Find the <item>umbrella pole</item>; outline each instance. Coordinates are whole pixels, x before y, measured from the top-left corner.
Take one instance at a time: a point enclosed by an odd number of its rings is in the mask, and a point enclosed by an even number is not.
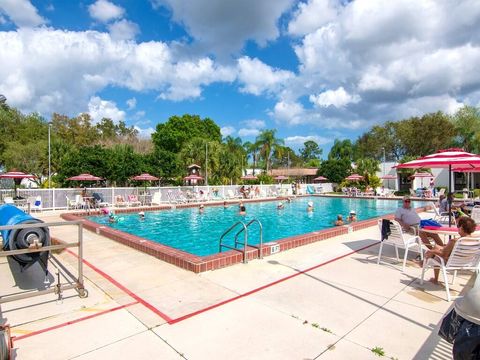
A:
[[[448,202],[449,220],[449,228],[451,225],[451,210],[452,200],[449,200]],[[452,186],[451,181],[451,165],[449,165],[449,193],[453,193],[451,186]],[[448,194],[447,195],[448,197]]]

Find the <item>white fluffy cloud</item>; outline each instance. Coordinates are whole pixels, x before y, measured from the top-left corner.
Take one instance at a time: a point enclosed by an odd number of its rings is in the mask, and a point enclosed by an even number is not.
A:
[[[225,126],[220,129],[221,133],[221,135],[225,137],[234,134],[236,130],[234,127],[229,126]]]
[[[294,136],[290,136],[285,138],[284,140],[286,145],[291,146],[297,146],[302,145],[306,142],[309,141],[313,141],[317,143],[319,145],[324,145],[333,142],[333,138],[322,137],[317,135],[313,135],[303,136],[298,135]]]
[[[140,31],[139,26],[133,22],[123,19],[108,25],[107,27],[110,33],[113,40],[130,40],[135,38]]]
[[[107,118],[111,119],[117,123],[125,120],[125,112],[117,108],[116,104],[111,101],[103,100],[99,97],[96,96],[91,98],[88,104],[88,112],[94,121],[95,122],[99,122],[103,118]]]
[[[295,76],[292,72],[283,70],[275,69],[269,66],[257,59],[252,59],[248,57],[243,57],[238,60],[238,80],[244,85],[239,89],[243,92],[259,95],[265,92],[278,92],[283,87],[287,85],[288,80],[293,78]]]
[[[45,20],[39,15],[37,9],[33,6],[29,0],[0,0],[0,14],[3,13],[7,15],[14,24],[18,27],[32,27],[44,24]],[[2,17],[0,16],[0,20]]]
[[[321,27],[331,21],[336,20],[340,6],[337,0],[310,0],[306,3],[300,2],[297,9],[293,15],[293,20],[289,23],[288,28],[289,33],[295,35],[305,35]]]
[[[316,105],[323,107],[334,106],[338,108],[343,107],[351,103],[357,103],[360,101],[360,97],[357,95],[351,95],[342,87],[337,88],[339,89],[333,90],[329,90],[317,95],[311,95],[309,100]]]
[[[260,131],[257,129],[245,128],[243,128],[238,131],[238,135],[242,137],[255,137],[259,135]]]
[[[135,108],[137,104],[137,101],[135,97],[128,99],[126,102],[127,105],[129,110],[131,110]]]
[[[89,13],[92,18],[98,21],[106,23],[112,20],[120,18],[124,15],[125,11],[122,7],[118,6],[111,2],[107,0],[97,0],[95,3],[91,4],[88,8]]]
[[[357,0],[348,2],[333,0],[310,0],[299,4],[288,26],[291,35],[305,35],[294,48],[300,63],[298,76],[293,83],[304,84],[303,89],[298,87],[288,101],[280,96],[273,114],[291,124],[303,122],[325,126],[328,118],[342,120],[340,124],[349,123],[352,128],[366,126],[386,119],[398,119],[431,111],[441,110],[450,112],[466,101],[478,101],[469,94],[480,90],[480,72],[475,70],[480,60],[480,35],[475,24],[480,23],[480,2],[465,0],[455,2],[427,0],[419,2],[414,0],[391,1],[385,0]],[[291,112],[300,111],[298,106],[286,106],[298,102],[301,97],[308,97],[317,108],[305,109],[302,118],[292,122]]]
[[[305,113],[305,109],[300,103],[280,101],[275,104],[274,110],[269,114],[278,122],[282,122],[286,123],[290,125],[297,125],[306,121],[304,117]]]
[[[269,41],[276,39],[279,35],[277,22],[282,14],[292,6],[294,0],[244,0],[240,1],[208,0],[185,1],[181,0],[150,0],[155,7],[165,6],[171,9],[174,21],[184,25],[187,31],[196,41],[210,51],[219,54],[225,54],[234,53],[241,49],[247,40],[252,40],[263,46]]]
[[[0,48],[10,49],[0,53],[0,92],[6,95],[10,104],[27,112],[34,111],[49,115],[53,111],[69,114],[74,114],[85,111],[91,96],[108,86],[118,86],[136,91],[155,90],[162,99],[183,100],[200,96],[204,86],[219,81],[234,81],[236,69],[217,65],[209,58],[199,58],[182,61],[174,58],[168,45],[161,42],[136,43],[132,42],[114,41],[109,34],[94,31],[78,32],[55,30],[47,28],[37,28],[6,32],[0,32]]]

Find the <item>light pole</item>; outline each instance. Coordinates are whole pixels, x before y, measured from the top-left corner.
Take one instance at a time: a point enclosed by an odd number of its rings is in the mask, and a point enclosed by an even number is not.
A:
[[[206,141],[205,146],[206,157],[205,162],[205,185],[208,186],[208,144]]]
[[[51,127],[52,123],[50,122],[48,122],[48,188],[51,188]]]
[[[385,171],[386,162],[385,147],[382,147],[383,151],[383,176],[387,175],[386,174]]]

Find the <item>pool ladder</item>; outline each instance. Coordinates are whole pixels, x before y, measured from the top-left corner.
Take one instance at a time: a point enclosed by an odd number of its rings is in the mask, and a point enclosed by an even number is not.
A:
[[[219,252],[222,252],[222,248],[226,248],[242,252],[243,254],[243,262],[246,263],[248,262],[247,257],[247,246],[253,247],[258,249],[259,253],[259,258],[262,259],[263,257],[263,227],[261,223],[258,219],[252,219],[246,224],[241,221],[235,223],[222,234],[219,241]],[[259,237],[260,237],[258,246],[252,245],[248,245],[248,227],[256,223],[259,227]],[[223,243],[225,236],[231,232],[240,227],[238,231],[235,235],[234,242],[234,246],[227,245]],[[243,233],[243,242],[239,240],[239,236]],[[243,250],[238,248],[238,245],[243,245]]]

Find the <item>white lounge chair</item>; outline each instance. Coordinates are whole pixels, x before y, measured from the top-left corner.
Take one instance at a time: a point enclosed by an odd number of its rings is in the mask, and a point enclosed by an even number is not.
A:
[[[161,203],[161,193],[162,192],[158,191],[154,193],[151,201],[151,205],[160,205]]]
[[[431,268],[440,268],[444,279],[448,302],[451,300],[447,275],[447,271],[452,271],[454,272],[452,280],[452,284],[454,283],[457,270],[479,270],[480,258],[480,239],[472,237],[464,237],[457,240],[447,262],[442,258],[438,256],[426,259],[423,264],[422,273],[420,283],[423,284],[425,272]]]
[[[406,261],[409,249],[414,247],[420,254],[421,259],[423,259],[423,255],[422,242],[419,236],[409,234],[403,232],[401,227],[399,223],[394,220],[390,220],[390,234],[387,239],[381,241],[379,249],[377,264],[380,264],[381,257],[384,244],[394,246],[397,260],[399,261],[398,248],[402,248],[406,250],[405,251],[403,261],[402,271],[405,272]],[[378,224],[380,231],[382,231],[382,219],[379,219]]]

